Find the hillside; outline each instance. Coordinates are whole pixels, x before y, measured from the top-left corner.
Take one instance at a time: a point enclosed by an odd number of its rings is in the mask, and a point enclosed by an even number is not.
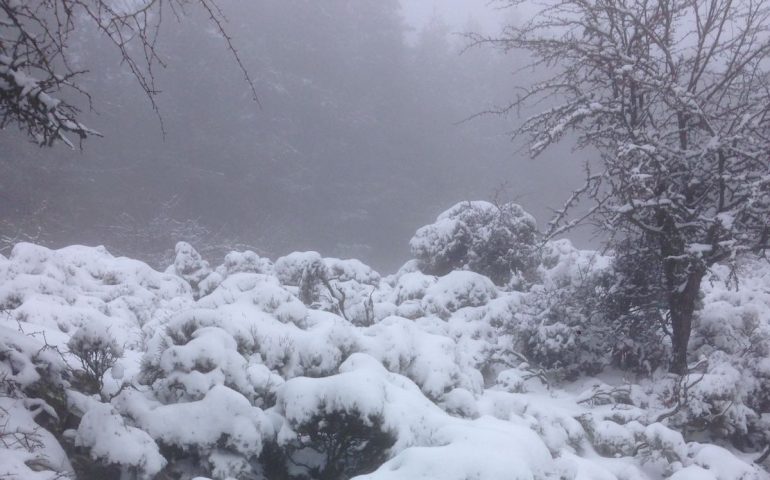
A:
[[[344,479],[541,480],[618,479],[731,480],[770,479],[766,470],[754,463],[767,445],[770,423],[770,268],[764,260],[744,259],[736,284],[726,268],[716,267],[703,283],[704,296],[691,342],[692,372],[682,377],[667,374],[662,363],[667,347],[665,334],[649,339],[604,322],[588,308],[605,291],[612,258],[574,248],[568,240],[553,241],[537,252],[523,248],[510,255],[526,259],[518,275],[489,278],[478,271],[496,271],[480,252],[495,240],[496,230],[480,234],[481,243],[465,249],[468,261],[458,269],[448,260],[469,221],[459,205],[416,233],[411,243],[415,257],[394,274],[382,275],[359,261],[325,258],[315,252],[297,252],[272,261],[249,251],[229,253],[219,267],[211,268],[188,243],[178,243],[175,262],[161,273],[136,260],[113,256],[103,247],[72,246],[55,250],[20,242],[7,258],[0,256],[0,478],[34,480],[73,478]],[[512,210],[517,223],[507,226],[522,247],[527,246],[528,213]],[[482,214],[489,204],[466,204]]]

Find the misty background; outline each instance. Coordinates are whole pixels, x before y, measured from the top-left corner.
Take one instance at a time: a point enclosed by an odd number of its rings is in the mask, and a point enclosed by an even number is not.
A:
[[[83,117],[86,124],[104,134],[104,138],[87,140],[81,150],[71,151],[61,144],[52,149],[38,148],[12,126],[0,132],[0,235],[3,249],[18,241],[33,241],[53,248],[69,244],[104,245],[114,254],[129,255],[163,268],[177,240],[187,240],[215,263],[230,249],[250,249],[273,258],[295,250],[318,250],[325,256],[357,257],[382,271],[393,271],[409,258],[408,241],[414,232],[456,202],[467,199],[514,200],[536,216],[541,227],[583,177],[581,164],[567,146],[532,161],[509,137],[517,118],[488,115],[462,120],[512,99],[526,74],[512,75],[526,61],[488,48],[468,48],[461,31],[496,31],[503,23],[516,20],[517,11],[497,9],[483,0],[257,0],[248,2],[228,0],[221,3],[230,21],[226,27],[254,81],[261,105],[254,104],[249,87],[221,39],[202,16],[165,19],[158,48],[169,66],[156,72],[160,119],[126,67],[119,64],[117,54],[92,31],[81,30],[72,46],[78,62],[90,71],[80,82],[92,93],[94,110]],[[77,103],[86,111],[89,104],[81,97]]]

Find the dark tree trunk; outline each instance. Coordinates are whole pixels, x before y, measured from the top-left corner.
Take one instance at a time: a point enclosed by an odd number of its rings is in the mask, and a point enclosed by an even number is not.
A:
[[[669,369],[670,372],[682,375],[687,373],[687,353],[695,308],[700,290],[700,286],[704,273],[701,268],[689,273],[683,285],[669,284],[669,296],[668,301],[671,321],[673,350],[672,359]]]

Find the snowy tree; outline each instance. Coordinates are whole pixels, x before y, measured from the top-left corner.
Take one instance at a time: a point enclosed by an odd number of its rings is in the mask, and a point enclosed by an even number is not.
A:
[[[635,247],[655,254],[636,256],[656,259],[660,267],[674,351],[669,370],[678,374],[687,371],[687,349],[702,278],[717,262],[730,262],[743,252],[766,250],[770,243],[770,79],[767,67],[770,60],[770,4],[754,0],[673,1],[665,0],[557,0],[520,25],[508,26],[498,38],[475,38],[511,50],[523,50],[531,54],[533,67],[549,67],[550,77],[531,86],[502,112],[545,99],[551,107],[524,120],[515,134],[530,139],[530,152],[534,157],[572,131],[577,135],[578,145],[599,153],[597,160],[586,163],[587,182],[574,192],[549,226],[551,236],[591,218],[615,238],[643,239]],[[571,216],[572,209],[582,197],[594,201],[586,215]],[[517,0],[508,3],[515,6],[525,3]]]
[[[498,205],[483,201],[468,201],[458,203],[440,215],[435,223],[421,227],[410,241],[411,252],[419,262],[421,270],[428,274],[444,275],[456,269],[470,270],[487,276],[500,286],[510,282],[518,286],[524,280],[529,280],[538,263],[536,240],[536,220],[520,206],[514,203]]]
[[[73,147],[67,135],[72,133],[81,139],[100,134],[78,121],[80,110],[66,99],[72,92],[84,95],[90,103],[91,96],[76,80],[86,72],[77,66],[71,50],[72,36],[81,29],[94,27],[119,53],[119,58],[130,70],[156,109],[154,97],[159,91],[155,85],[154,69],[165,64],[157,51],[158,32],[164,12],[179,15],[188,5],[195,5],[205,12],[214,28],[225,40],[230,51],[243,71],[256,99],[256,95],[250,79],[224,27],[225,19],[215,0],[150,0],[138,2],[113,2],[105,0],[34,0],[30,1],[0,0],[0,127],[15,123],[41,145],[52,145],[57,139]]]

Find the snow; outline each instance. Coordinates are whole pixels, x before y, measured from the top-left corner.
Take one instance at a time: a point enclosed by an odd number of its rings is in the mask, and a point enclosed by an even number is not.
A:
[[[454,312],[465,307],[477,307],[485,304],[497,296],[497,291],[494,285],[488,278],[470,271],[454,271],[442,277],[434,284],[427,288],[422,301],[425,311],[435,314],[443,318],[447,318]]]
[[[55,477],[44,472],[33,472],[32,466],[36,464],[50,472],[72,473],[72,467],[63,449],[57,441],[53,434],[41,427],[35,422],[36,412],[23,400],[2,396],[0,400],[0,426],[2,426],[0,441],[0,478],[48,479]],[[30,445],[34,448],[25,448]]]
[[[93,458],[127,467],[133,467],[141,471],[143,478],[151,478],[161,470],[167,463],[165,459],[159,452],[158,446],[150,436],[142,430],[126,425],[124,418],[117,414],[110,405],[102,404],[96,404],[85,413],[78,428],[75,445],[90,449],[90,454]]]
[[[542,300],[609,266],[609,257],[577,249],[565,240],[547,243],[528,289],[513,290],[467,268],[429,276],[412,261],[393,276],[382,276],[360,261],[324,258],[315,252],[296,252],[272,262],[252,252],[230,252],[219,267],[210,267],[190,245],[180,244],[174,264],[163,274],[133,260],[113,257],[104,248],[74,247],[55,250],[19,243],[8,258],[0,258],[0,389],[0,432],[34,432],[41,442],[31,449],[18,444],[0,444],[0,476],[36,479],[73,476],[66,449],[77,447],[95,461],[147,479],[172,466],[185,472],[182,478],[268,478],[260,453],[295,445],[303,431],[339,412],[360,420],[363,429],[379,428],[393,439],[379,465],[356,473],[358,480],[437,478],[446,479],[488,479],[729,480],[770,478],[767,473],[725,441],[709,440],[755,435],[770,417],[756,402],[770,384],[770,267],[748,262],[740,272],[742,290],[727,289],[728,270],[717,266],[703,284],[703,306],[691,341],[694,358],[704,358],[695,372],[679,380],[663,374],[632,380],[607,368],[600,378],[582,376],[570,382],[515,349],[533,337],[552,354],[567,358],[583,344],[554,339],[573,330],[563,317],[542,324]],[[77,392],[78,359],[70,344],[93,349],[111,347],[119,358],[104,373],[102,392]],[[298,298],[306,270],[321,264],[332,287],[345,292],[346,319],[330,299],[318,295],[310,306]],[[79,421],[58,437],[52,426],[63,413],[56,397],[66,398],[66,411]],[[687,407],[671,414],[673,394],[680,380],[687,386]],[[693,434],[685,426],[715,418],[718,431]],[[43,382],[57,394],[40,394]]]
[[[202,400],[169,405],[159,405],[146,402],[140,395],[134,392],[125,392],[116,399],[116,406],[124,413],[129,415],[146,431],[154,438],[166,444],[186,448],[193,446],[208,448],[214,448],[225,438],[225,445],[241,453],[256,455],[260,453],[264,436],[269,435],[271,422],[261,410],[252,406],[244,396],[224,386],[218,385],[211,388]]]
[[[548,451],[532,430],[488,417],[484,417],[477,420],[461,422],[448,422],[433,433],[436,445],[411,447],[404,450],[372,474],[356,478],[360,480],[380,480],[403,479],[438,478],[450,480],[460,480],[471,478],[526,480],[545,479],[552,475],[554,470]]]

